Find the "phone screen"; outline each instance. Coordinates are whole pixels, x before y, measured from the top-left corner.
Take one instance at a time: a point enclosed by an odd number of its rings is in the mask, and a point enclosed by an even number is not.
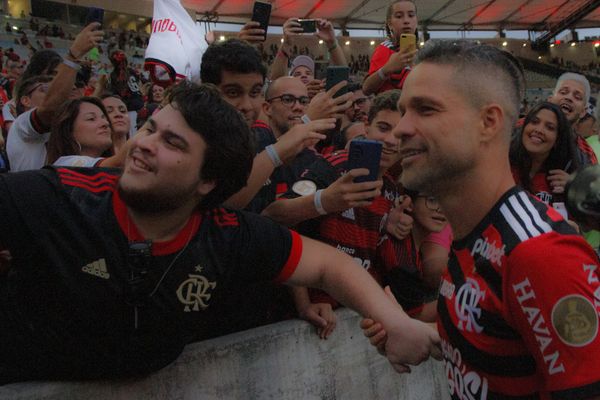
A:
[[[354,140],[350,142],[348,158],[348,170],[359,168],[366,168],[370,171],[368,175],[355,178],[353,182],[360,182],[375,181],[378,177],[382,146],[380,142],[372,140]]]
[[[104,14],[104,9],[95,7],[89,7],[85,22],[85,26],[89,25],[90,23],[97,22],[101,24],[102,25],[103,24]]]
[[[312,33],[316,32],[316,20],[312,19],[299,19],[298,22],[299,22],[304,33]]]
[[[254,3],[252,18],[251,21],[255,21],[260,23],[260,29],[263,29],[265,32],[265,39],[268,28],[270,20],[271,10],[272,7],[270,3],[266,3],[258,1]]]
[[[326,90],[328,90],[342,81],[349,81],[349,67],[343,66],[330,66],[327,68],[326,81]],[[338,97],[348,92],[347,85],[335,93],[334,97]]]

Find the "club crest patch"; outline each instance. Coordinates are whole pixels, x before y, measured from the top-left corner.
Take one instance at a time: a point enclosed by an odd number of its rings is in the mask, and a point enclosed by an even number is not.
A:
[[[552,320],[552,324],[559,337],[565,344],[576,347],[582,347],[592,342],[597,336],[599,323],[595,308],[591,302],[586,298],[580,295],[568,295],[563,297],[554,305],[551,316]]]
[[[295,182],[292,187],[293,192],[301,196],[305,196],[310,195],[316,192],[317,188],[316,184],[312,181],[308,180],[302,180]]]

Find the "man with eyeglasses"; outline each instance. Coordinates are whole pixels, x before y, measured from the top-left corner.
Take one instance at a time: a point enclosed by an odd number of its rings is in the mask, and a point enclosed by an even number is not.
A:
[[[84,55],[101,41],[103,36],[103,31],[97,30],[99,24],[93,23],[84,28],[77,36],[69,49],[69,53],[58,67],[58,71],[54,78],[44,77],[34,77],[21,83],[17,90],[17,97],[16,101],[18,116],[10,128],[8,135],[6,148],[12,172],[42,168],[46,161],[46,144],[50,136],[50,125],[56,112],[67,99],[72,95],[76,80],[76,74],[81,69],[80,60]]]
[[[348,89],[352,94],[352,106],[347,109],[343,118],[342,129],[353,122],[367,122],[369,110],[371,105],[371,98],[365,95],[360,84],[351,84]]]
[[[245,208],[260,212],[264,206],[261,200],[253,200],[257,197],[263,197],[259,192],[264,185],[269,185],[270,176],[279,166],[292,162],[298,153],[311,144],[314,139],[318,140],[326,137],[320,133],[334,127],[331,117],[335,117],[348,107],[349,94],[333,99],[332,91],[319,94],[306,114],[305,122],[287,135],[280,134],[276,138],[268,123],[258,120],[264,102],[263,87],[267,72],[259,51],[246,42],[236,39],[230,39],[226,41],[211,44],[202,57],[201,74],[202,82],[216,85],[220,90],[225,100],[243,114],[246,121],[257,134],[257,153],[247,185],[225,202],[227,206],[240,209]],[[336,85],[336,91],[344,85]],[[260,204],[250,204],[254,201]]]

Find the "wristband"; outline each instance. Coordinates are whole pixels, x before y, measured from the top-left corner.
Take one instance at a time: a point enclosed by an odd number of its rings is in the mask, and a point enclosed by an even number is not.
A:
[[[324,215],[328,214],[326,210],[323,208],[321,198],[324,189],[320,189],[315,192],[314,199],[314,205],[316,210],[320,215]]]
[[[329,52],[331,52],[337,48],[338,46],[338,44],[336,40],[333,45],[329,48],[328,49]]]
[[[282,165],[283,165],[283,163],[273,145],[269,145],[265,147],[266,152],[271,161],[276,168]]]
[[[309,116],[305,114],[300,118],[303,123],[306,124],[310,123],[311,121],[312,120],[308,117]]]
[[[383,67],[377,71],[377,74],[381,81],[385,81],[389,78],[388,77],[383,71]]]
[[[75,62],[65,58],[63,58],[63,64],[77,71],[80,71],[81,69],[81,65]]]
[[[68,56],[72,58],[74,62],[78,62],[79,60],[79,58],[75,57],[70,48],[69,48],[67,53],[68,55]]]

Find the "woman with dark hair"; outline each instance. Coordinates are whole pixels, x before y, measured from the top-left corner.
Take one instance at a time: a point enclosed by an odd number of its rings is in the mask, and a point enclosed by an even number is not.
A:
[[[510,160],[515,181],[525,189],[548,204],[563,202],[562,198],[565,186],[569,178],[569,173],[577,170],[579,166],[576,154],[576,146],[572,137],[569,123],[559,107],[549,102],[542,102],[533,107],[525,118],[520,134],[513,137],[510,152]]]
[[[101,97],[102,102],[106,109],[112,128],[113,151],[117,154],[124,145],[129,137],[130,127],[130,120],[127,108],[120,96],[112,94],[108,94]]]
[[[53,121],[50,138],[47,145],[47,163],[52,165],[85,167],[100,166],[118,166],[119,157],[113,155],[112,127],[110,123],[108,114],[101,100],[93,97],[84,97],[68,101]]]
[[[154,114],[159,107],[164,98],[165,87],[155,84],[151,84],[147,94],[147,100],[144,105],[144,107],[138,111],[137,126],[140,127],[145,123],[148,118]]]
[[[363,91],[365,95],[377,94],[392,89],[402,89],[403,82],[410,71],[410,66],[416,54],[416,47],[408,47],[400,50],[400,38],[402,34],[413,34],[417,37],[417,29],[418,23],[416,5],[414,0],[398,0],[392,2],[387,9],[385,27],[387,39],[376,48],[371,58],[368,75],[363,84]]]

